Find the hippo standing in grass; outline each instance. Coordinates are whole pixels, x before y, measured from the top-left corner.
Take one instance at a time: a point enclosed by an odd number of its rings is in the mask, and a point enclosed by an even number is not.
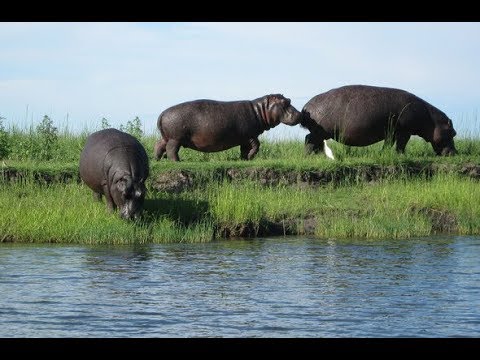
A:
[[[452,155],[456,153],[453,139],[456,134],[451,121],[442,111],[416,96],[406,91],[392,88],[358,85],[340,87],[318,95],[312,98],[304,107],[302,111],[303,115],[301,126],[311,131],[305,138],[305,148],[307,153],[316,152],[323,152],[326,148],[325,140],[331,138],[348,146],[367,146],[385,139],[385,146],[392,146],[395,142],[397,152],[403,153],[411,135],[417,135],[431,143],[436,155]]]
[[[80,175],[85,184],[92,189],[97,200],[101,200],[101,196],[105,195],[108,210],[112,212],[118,207],[122,218],[127,219],[138,218],[143,205],[146,191],[145,182],[149,174],[148,158],[144,148],[138,140],[130,134],[111,128],[92,133],[88,138],[80,157]]]
[[[251,101],[236,101],[226,102],[210,100],[199,100],[182,103],[169,108],[162,112],[158,118],[157,125],[162,137],[155,145],[154,152],[155,157],[158,161],[166,153],[167,157],[174,161],[179,161],[178,150],[182,146],[204,152],[216,152],[225,150],[240,145],[241,158],[245,160],[251,160],[258,151],[260,145],[258,137],[261,133],[282,123],[292,126],[298,124],[303,115],[291,105],[290,100],[279,94],[273,94],[261,97]]]

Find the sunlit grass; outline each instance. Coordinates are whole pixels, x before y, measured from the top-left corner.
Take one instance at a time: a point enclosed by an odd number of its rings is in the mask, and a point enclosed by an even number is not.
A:
[[[315,235],[328,238],[335,237],[398,238],[428,235],[435,232],[427,210],[450,214],[456,221],[455,232],[459,234],[480,234],[480,188],[476,181],[451,175],[439,175],[431,179],[397,180],[383,181],[373,184],[361,184],[346,186],[326,186],[315,188],[298,188],[294,186],[262,186],[253,182],[213,183],[204,190],[198,188],[188,192],[173,194],[150,192],[146,200],[142,220],[135,222],[124,221],[115,214],[108,214],[104,203],[94,201],[91,192],[86,186],[74,183],[66,184],[39,185],[32,182],[4,184],[0,193],[0,241],[83,243],[130,243],[203,242],[212,240],[217,226],[233,227],[249,222],[259,227],[260,222],[293,220],[296,225],[293,233],[304,234],[303,219],[315,218]]]
[[[4,241],[41,242],[79,243],[100,244],[104,243],[187,242],[202,242],[211,240],[212,234],[212,226],[205,219],[186,227],[175,219],[169,218],[167,214],[159,214],[155,218],[146,216],[143,220],[135,223],[124,221],[116,214],[107,213],[105,204],[93,200],[92,193],[86,186],[75,184],[56,184],[48,186],[39,185],[28,182],[24,184],[10,184],[4,187],[0,193],[0,240]]]

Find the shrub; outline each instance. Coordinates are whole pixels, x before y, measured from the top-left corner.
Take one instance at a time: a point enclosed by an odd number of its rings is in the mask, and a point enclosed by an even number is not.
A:
[[[101,127],[102,131],[104,129],[111,128],[111,126],[106,118],[103,117],[101,121]]]
[[[143,133],[141,121],[138,116],[134,119],[130,121],[130,119],[125,126],[121,125],[119,130],[126,132],[135,137],[139,140],[143,135]]]
[[[46,114],[43,119],[39,125],[37,125],[36,130],[39,137],[38,142],[38,150],[35,157],[42,160],[52,160],[54,153],[58,146],[58,129],[53,126],[53,122]]]

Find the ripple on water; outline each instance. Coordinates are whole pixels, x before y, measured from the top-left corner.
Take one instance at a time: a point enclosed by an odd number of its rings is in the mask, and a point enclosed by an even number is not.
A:
[[[177,244],[134,246],[78,246],[1,244],[0,259],[0,337],[456,337],[478,337],[480,333],[479,263],[480,237],[456,237],[452,236],[370,242],[361,240],[339,241],[295,237],[221,241],[204,244]]]

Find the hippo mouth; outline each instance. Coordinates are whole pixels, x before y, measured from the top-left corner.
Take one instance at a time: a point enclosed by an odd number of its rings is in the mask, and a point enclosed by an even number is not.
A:
[[[299,112],[295,110],[294,110],[291,109],[287,110],[285,118],[281,122],[287,125],[292,126],[299,124],[302,120],[303,118],[302,113]]]
[[[454,146],[434,146],[434,150],[437,156],[452,156],[457,154],[457,151]]]
[[[449,156],[456,155],[457,151],[454,144],[453,139],[451,140],[447,140],[436,142],[432,141],[431,144],[437,156]]]
[[[448,147],[444,147],[439,153],[436,153],[441,156],[452,156],[457,154],[457,152],[455,148]]]
[[[140,217],[140,207],[138,206],[133,206],[133,202],[129,202],[122,206],[120,212],[120,216],[122,219],[129,220],[138,220]]]

